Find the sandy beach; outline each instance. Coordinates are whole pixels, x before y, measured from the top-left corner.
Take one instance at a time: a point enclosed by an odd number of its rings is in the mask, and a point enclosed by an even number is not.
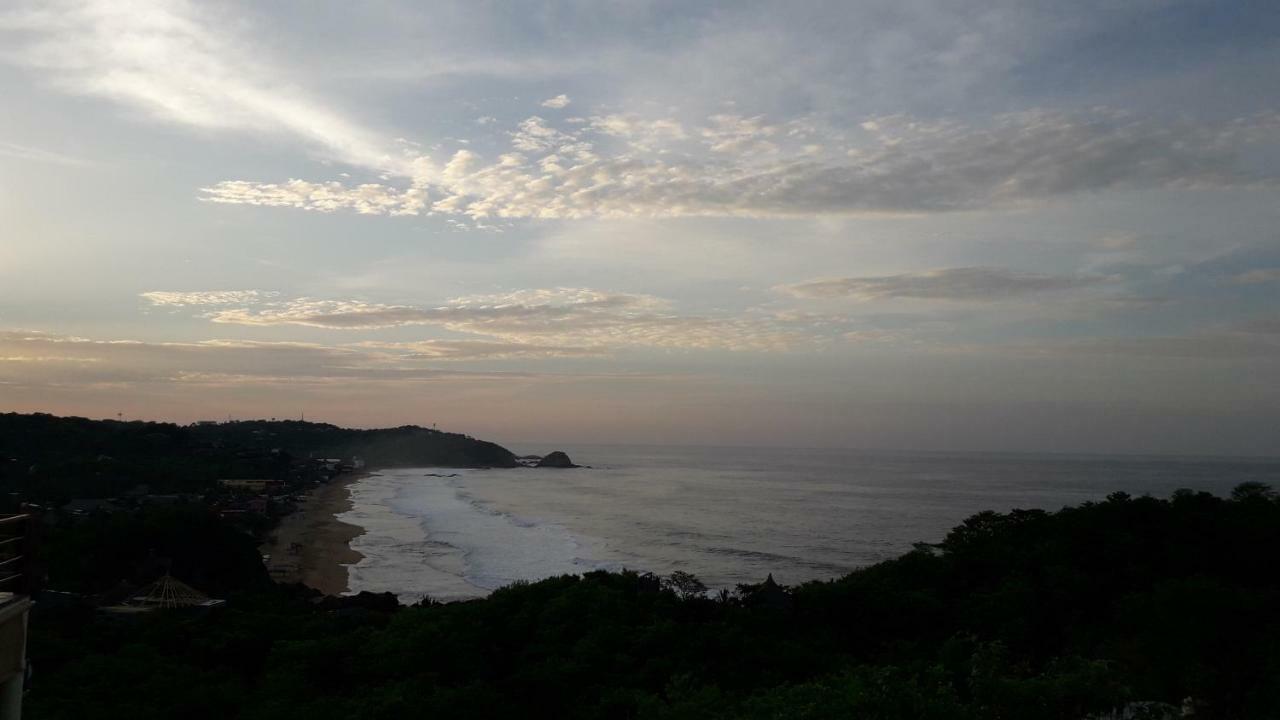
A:
[[[352,508],[347,486],[369,474],[355,473],[342,476],[315,489],[299,502],[298,510],[284,518],[259,550],[268,557],[267,568],[277,582],[299,582],[329,595],[340,595],[348,590],[348,566],[359,561],[363,556],[349,547],[349,542],[363,532],[360,527],[338,520],[336,516]]]

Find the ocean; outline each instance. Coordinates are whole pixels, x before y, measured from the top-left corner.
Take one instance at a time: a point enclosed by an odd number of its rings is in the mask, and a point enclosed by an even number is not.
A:
[[[696,574],[712,589],[762,581],[769,574],[784,585],[832,578],[905,552],[916,542],[940,542],[948,530],[979,510],[1054,509],[1102,499],[1116,491],[1165,497],[1181,487],[1224,495],[1242,481],[1262,481],[1280,488],[1280,459],[1132,457],[967,453],[919,453],[810,449],[613,446],[563,447],[575,461],[591,468],[469,470],[430,468],[384,470],[351,485],[353,508],[339,517],[366,530],[350,544],[365,557],[349,569],[350,591],[391,591],[408,603],[429,596],[442,602],[478,597],[512,582],[599,569],[629,569],[666,574],[678,569]]]

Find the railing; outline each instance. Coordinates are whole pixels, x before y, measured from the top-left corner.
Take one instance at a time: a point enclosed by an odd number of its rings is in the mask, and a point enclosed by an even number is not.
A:
[[[26,513],[0,517],[0,601],[18,595],[30,595],[34,587],[35,577],[32,560],[33,554],[33,536],[36,524],[34,515]]]

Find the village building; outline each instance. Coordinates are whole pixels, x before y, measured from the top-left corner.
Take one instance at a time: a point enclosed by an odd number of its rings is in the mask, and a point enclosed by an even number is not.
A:
[[[282,488],[284,483],[280,480],[268,479],[221,479],[217,481],[220,486],[227,489],[247,491],[258,493],[268,493],[277,491]]]

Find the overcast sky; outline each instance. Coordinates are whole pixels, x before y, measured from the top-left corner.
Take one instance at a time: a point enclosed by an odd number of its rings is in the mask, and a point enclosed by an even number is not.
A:
[[[358,426],[430,424],[504,442],[613,442],[1081,452],[1280,454],[1280,5],[1272,0],[869,0],[862,2],[204,2],[4,2],[0,14],[0,409],[175,420],[298,416]]]

